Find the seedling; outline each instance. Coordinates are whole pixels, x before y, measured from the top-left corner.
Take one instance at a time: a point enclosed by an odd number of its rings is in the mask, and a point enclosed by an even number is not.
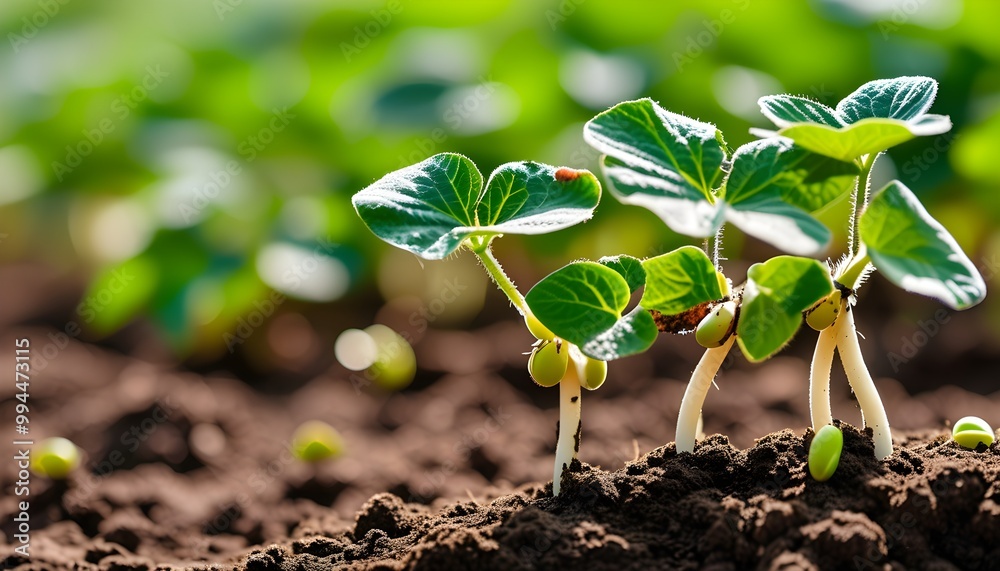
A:
[[[545,234],[589,220],[600,199],[601,186],[591,172],[530,162],[507,163],[495,169],[484,186],[481,173],[467,157],[452,153],[442,153],[383,177],[352,197],[356,211],[373,233],[386,242],[427,259],[442,259],[464,248],[476,255],[489,275],[523,317],[527,328],[538,340],[529,359],[529,372],[540,385],[560,384],[560,424],[552,493],[559,495],[562,472],[577,455],[579,444],[581,387],[596,388],[603,383],[608,368],[602,362],[646,350],[656,337],[656,327],[649,313],[640,307],[622,316],[632,292],[643,285],[642,263],[633,258],[611,258],[594,262],[576,262],[552,273],[524,296],[505,273],[491,250],[492,241],[503,234]]]
[[[344,453],[344,444],[341,436],[337,430],[325,422],[314,420],[305,422],[298,427],[292,437],[291,448],[296,457],[306,462],[316,462],[330,458],[336,458]]]
[[[821,329],[811,369],[810,404],[814,431],[832,422],[829,385],[834,350],[838,350],[847,376],[861,408],[863,424],[871,426],[874,434],[876,456],[883,459],[892,453],[891,433],[885,410],[861,353],[852,308],[857,300],[857,290],[874,268],[905,290],[939,299],[953,309],[962,310],[981,302],[986,293],[985,284],[978,271],[945,228],[930,216],[915,195],[903,183],[894,180],[872,195],[870,178],[876,159],[884,150],[918,136],[942,134],[952,128],[949,117],[927,113],[937,93],[937,81],[924,77],[905,77],[869,82],[839,102],[835,109],[801,97],[783,95],[762,97],[759,102],[763,113],[779,127],[779,131],[758,134],[791,138],[795,144],[826,156],[854,163],[860,170],[852,191],[848,251],[832,271],[837,290],[806,316],[814,328]]]
[[[808,456],[808,466],[810,473],[815,480],[822,482],[829,480],[835,472],[838,467],[843,447],[843,435],[841,430],[833,425],[826,425],[816,432],[810,445]]]
[[[960,446],[970,449],[976,449],[980,443],[990,446],[995,441],[995,434],[992,428],[986,421],[981,418],[973,416],[966,416],[955,423],[952,433],[954,439]]]
[[[892,453],[891,433],[882,403],[862,357],[852,311],[858,288],[875,267],[905,290],[938,298],[956,310],[973,306],[986,296],[983,279],[946,230],[928,214],[912,192],[896,180],[872,196],[869,179],[879,152],[918,136],[945,133],[952,125],[947,117],[925,113],[935,98],[937,83],[930,78],[906,77],[867,83],[832,109],[802,97],[780,95],[761,98],[761,110],[779,127],[779,131],[751,131],[767,138],[741,146],[730,156],[721,133],[713,125],[670,112],[648,99],[622,103],[598,115],[585,126],[585,139],[604,155],[602,164],[612,194],[625,203],[647,207],[678,233],[706,239],[705,250],[678,250],[642,263],[648,274],[642,305],[655,311],[660,330],[681,334],[695,330],[697,340],[707,348],[685,392],[678,419],[676,450],[693,451],[701,409],[707,390],[735,339],[746,357],[756,363],[777,353],[794,335],[804,320],[820,332],[811,370],[810,399],[814,431],[832,423],[828,384],[834,351],[839,348],[842,362],[862,410],[864,423],[873,427],[876,455],[881,459]],[[829,242],[830,231],[810,214],[851,192],[850,251],[833,270],[818,261],[794,256],[779,256],[750,268],[745,283],[731,290],[719,264],[723,225],[730,222],[749,234],[797,256],[816,254]]]
[[[78,448],[70,440],[60,437],[51,437],[40,442],[34,453],[31,463],[31,468],[34,473],[55,480],[62,480],[67,478],[71,472],[80,465],[80,454]]]
[[[720,131],[713,125],[670,112],[648,99],[621,103],[593,118],[585,127],[585,140],[605,155],[601,161],[612,193],[622,202],[647,207],[678,233],[706,239],[705,251],[690,245],[641,262],[647,276],[640,306],[653,311],[660,331],[683,334],[692,332],[706,351],[694,371],[681,403],[675,440],[678,452],[693,452],[704,399],[729,351],[737,343],[750,361],[762,361],[778,351],[791,339],[803,321],[802,313],[835,290],[827,269],[818,261],[795,256],[779,256],[750,268],[745,282],[734,289],[719,264],[723,225],[728,222],[757,237],[794,254],[813,254],[827,244],[831,233],[811,215],[848,190],[858,169],[852,164],[814,154],[782,138],[750,142],[730,154]]]

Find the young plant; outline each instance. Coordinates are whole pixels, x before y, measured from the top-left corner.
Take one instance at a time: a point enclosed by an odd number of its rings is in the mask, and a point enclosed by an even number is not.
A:
[[[707,348],[685,391],[677,421],[676,448],[681,452],[694,450],[702,407],[708,390],[732,346],[737,343],[750,361],[762,361],[780,350],[794,335],[803,321],[802,313],[835,290],[826,267],[815,260],[793,256],[779,256],[749,268],[746,282],[734,289],[719,265],[723,225],[728,221],[753,236],[799,256],[816,253],[828,243],[831,233],[811,215],[848,191],[858,170],[855,165],[813,153],[782,139],[753,141],[730,154],[720,131],[713,125],[667,111],[649,99],[620,103],[592,119],[585,127],[585,140],[605,155],[601,161],[612,192],[621,202],[643,206],[657,214],[673,231],[699,238],[714,238],[711,253],[689,246],[642,262],[647,275],[641,306],[654,312],[659,330],[674,333],[695,332],[696,340]]]
[[[968,416],[962,418],[954,424],[952,434],[953,440],[961,446],[970,449],[976,449],[981,443],[988,447],[995,441],[995,434],[992,428],[986,421],[981,418],[973,416]]]
[[[536,382],[545,386],[560,385],[560,424],[552,493],[559,495],[562,474],[579,450],[580,388],[596,389],[604,382],[607,370],[606,361],[646,350],[656,337],[656,327],[649,313],[639,309],[623,315],[632,292],[643,284],[642,264],[633,258],[615,258],[570,264],[543,279],[524,297],[505,273],[491,251],[492,241],[503,234],[545,234],[589,220],[601,197],[601,186],[591,172],[530,162],[507,163],[495,169],[484,186],[480,172],[468,157],[445,152],[386,176],[356,194],[352,200],[360,217],[378,238],[427,259],[440,259],[466,248],[478,257],[488,274],[524,318],[527,328],[538,340],[529,359],[529,370]]]
[[[549,386],[558,381],[560,388],[560,418],[553,479],[553,494],[558,495],[561,488],[561,475],[578,455],[581,435],[581,388],[596,390],[606,379],[608,361],[645,351],[651,346],[657,335],[657,328],[650,313],[641,304],[628,311],[630,297],[647,282],[643,262],[629,256],[603,258],[597,262],[583,261],[574,262],[552,273],[533,287],[525,298],[531,313],[551,333],[552,341],[543,339],[533,352],[529,366],[533,377],[540,385]],[[559,372],[564,375],[556,381]]]
[[[780,128],[777,132],[755,130],[760,135],[792,139],[796,145],[826,156],[855,164],[860,169],[851,194],[852,207],[849,219],[849,251],[832,272],[837,290],[807,312],[807,321],[820,332],[810,373],[810,407],[814,431],[832,423],[829,386],[834,350],[838,350],[849,381],[862,409],[862,423],[873,428],[876,456],[883,459],[892,453],[891,433],[884,407],[862,356],[852,310],[859,287],[874,268],[904,290],[936,298],[957,311],[977,304],[986,296],[985,284],[980,274],[946,229],[931,217],[915,195],[902,183],[894,180],[872,195],[870,178],[876,158],[886,149],[919,136],[941,134],[952,128],[949,117],[927,113],[937,93],[937,81],[922,76],[870,81],[838,103],[835,109],[801,97],[782,95],[762,97],[759,102],[762,112]]]

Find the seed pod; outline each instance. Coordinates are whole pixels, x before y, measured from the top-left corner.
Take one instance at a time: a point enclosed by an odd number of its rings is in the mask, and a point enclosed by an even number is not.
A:
[[[546,341],[552,341],[556,336],[546,327],[529,311],[524,317],[525,323],[530,332],[538,339]]]
[[[806,323],[813,329],[819,331],[826,329],[834,324],[838,316],[842,306],[842,293],[838,288],[828,296],[806,311]]]
[[[816,432],[810,445],[808,456],[808,464],[809,472],[815,480],[822,482],[830,479],[838,467],[843,447],[843,435],[840,429],[833,425],[826,425]]]
[[[533,380],[542,387],[550,387],[559,383],[566,374],[569,359],[568,348],[563,346],[562,341],[547,342],[533,350],[529,358],[528,369]]]
[[[594,390],[602,386],[606,379],[608,369],[606,361],[586,357],[586,361],[580,383],[583,388],[590,390]]]
[[[713,308],[700,322],[696,328],[695,335],[697,342],[705,348],[714,348],[722,346],[735,329],[735,321],[736,303],[730,300],[722,303]]]
[[[953,438],[960,446],[970,449],[976,449],[980,443],[990,446],[995,441],[995,434],[991,426],[984,420],[978,417],[972,416],[967,416],[956,422],[953,428]]]

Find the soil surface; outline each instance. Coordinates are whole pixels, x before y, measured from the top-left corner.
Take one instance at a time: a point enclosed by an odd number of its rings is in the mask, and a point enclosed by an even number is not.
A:
[[[870,439],[851,427],[861,420],[842,375],[833,377],[834,413],[845,421],[845,456],[831,481],[817,484],[805,472],[808,360],[815,334],[802,332],[785,355],[752,367],[736,356],[726,364],[704,410],[707,437],[692,454],[677,455],[670,443],[684,382],[701,352],[690,338],[658,343],[652,353],[614,363],[601,390],[584,394],[581,460],[564,482],[564,496],[552,499],[550,479],[555,438],[557,390],[535,387],[523,369],[530,338],[518,322],[486,319],[472,333],[430,329],[415,346],[421,369],[412,387],[390,395],[320,356],[311,370],[276,369],[269,377],[182,370],[165,359],[141,323],[98,345],[56,335],[71,317],[80,291],[51,280],[28,279],[0,269],[0,282],[25,285],[7,292],[16,302],[0,308],[0,368],[13,371],[14,338],[29,337],[37,349],[30,396],[32,437],[67,436],[84,450],[84,465],[65,483],[31,480],[31,558],[14,553],[17,472],[11,442],[15,403],[12,382],[0,390],[0,513],[0,569],[36,570],[271,569],[626,569],[1000,569],[1000,449],[963,450],[948,440],[948,422],[969,414],[1000,421],[994,350],[974,343],[976,331],[954,316],[947,335],[935,337],[892,376],[884,356],[915,330],[877,316],[858,315],[861,331],[888,330],[863,342],[896,435],[896,452],[887,462],[875,462]],[[309,419],[321,419],[340,429],[348,450],[341,458],[310,466],[291,458],[286,445],[296,426]],[[941,386],[938,371],[954,384]],[[49,342],[59,349],[44,358]]]

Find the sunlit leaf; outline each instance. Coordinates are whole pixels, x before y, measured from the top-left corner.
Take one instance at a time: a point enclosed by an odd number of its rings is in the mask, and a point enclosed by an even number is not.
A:
[[[725,296],[720,283],[724,282],[713,263],[701,249],[691,246],[685,246],[668,253],[645,260],[643,264],[646,274],[646,284],[640,304],[644,308],[658,311],[665,315],[676,315],[689,310],[705,302],[719,300]]]
[[[619,104],[596,116],[584,126],[584,138],[592,146],[606,156],[603,162],[604,170],[612,191],[623,203],[646,207],[657,214],[676,232],[699,237],[709,236],[714,232],[718,221],[712,192],[721,182],[724,175],[722,165],[726,159],[725,142],[716,126],[667,111],[648,98]]]
[[[652,318],[645,310],[638,308],[623,316],[629,302],[630,288],[625,278],[614,269],[595,262],[574,262],[552,273],[533,287],[525,297],[533,314],[558,337],[576,345],[590,357],[606,361],[645,351],[656,338],[657,330]]]
[[[492,236],[505,233],[522,234],[540,234],[550,232],[588,220],[600,199],[600,184],[589,171],[554,167],[533,162],[507,163],[492,173],[484,192],[481,174],[469,158],[453,153],[442,153],[385,176],[353,196],[353,203],[359,215],[376,236],[393,245],[428,259],[441,259],[458,249],[466,238],[476,235]]]
[[[833,281],[826,266],[815,260],[790,256],[779,256],[762,263],[754,264],[748,271],[737,327],[737,340],[746,357],[753,362],[764,360],[780,350],[794,335],[803,322],[802,312],[833,291]]]
[[[785,139],[765,139],[745,144],[734,153],[732,170],[724,189],[725,207],[725,219],[739,227],[745,232],[793,254],[814,254],[826,246],[831,233],[808,213],[824,207],[845,194],[853,187],[859,169],[855,164],[841,161],[807,151]]]
[[[814,152],[844,161],[851,161],[861,156],[880,152],[916,137],[940,134],[950,130],[952,121],[946,116],[926,114],[936,95],[937,83],[934,79],[925,77],[901,77],[868,82],[838,103],[836,110],[803,98],[784,95],[766,96],[759,100],[761,111],[780,128],[777,132],[751,130],[756,134],[767,137],[778,135],[792,139],[799,145]]]
[[[646,276],[642,261],[637,258],[626,255],[602,257],[598,263],[615,270],[625,279],[631,292],[633,293],[645,284]]]
[[[859,225],[860,238],[876,268],[891,281],[905,290],[935,298],[954,309],[965,309],[982,301],[986,294],[986,286],[980,273],[946,229],[929,214],[914,194],[899,181],[893,181],[874,196],[862,215]]]

